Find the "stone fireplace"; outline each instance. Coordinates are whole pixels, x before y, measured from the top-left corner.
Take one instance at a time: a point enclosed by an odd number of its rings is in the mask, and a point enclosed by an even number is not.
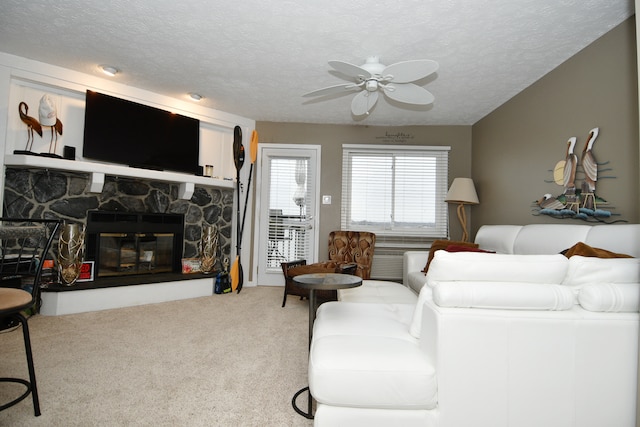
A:
[[[6,167],[3,215],[12,217],[41,218],[58,218],[87,226],[87,259],[97,261],[97,283],[101,277],[117,275],[132,276],[142,273],[180,273],[180,258],[193,258],[199,255],[198,247],[203,225],[217,225],[220,233],[219,239],[223,256],[231,258],[232,221],[233,217],[233,189],[196,186],[189,201],[178,198],[179,184],[133,178],[107,176],[101,193],[90,193],[90,175],[85,173]],[[100,239],[102,232],[103,245],[97,245],[96,238]],[[103,227],[96,236],[97,222]],[[118,286],[126,284],[126,280],[118,280]]]

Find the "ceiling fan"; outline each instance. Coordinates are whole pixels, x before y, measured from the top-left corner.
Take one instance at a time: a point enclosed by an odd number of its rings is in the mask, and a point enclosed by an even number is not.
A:
[[[438,63],[432,60],[412,60],[400,62],[387,66],[379,62],[379,57],[373,56],[366,59],[365,64],[358,66],[343,61],[335,60],[328,61],[329,65],[339,72],[354,79],[355,82],[336,85],[312,91],[301,95],[305,97],[323,96],[348,91],[361,91],[352,99],[351,110],[354,116],[368,115],[378,100],[380,91],[390,99],[402,103],[416,105],[428,105],[434,102],[434,97],[429,91],[411,82],[422,79],[436,72],[438,68]]]

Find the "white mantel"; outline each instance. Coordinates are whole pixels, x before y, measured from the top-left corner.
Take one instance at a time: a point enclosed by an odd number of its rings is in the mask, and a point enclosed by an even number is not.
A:
[[[182,199],[190,199],[193,194],[195,185],[232,189],[235,185],[233,180],[211,178],[172,172],[150,170],[103,163],[79,161],[31,155],[16,154],[18,155],[5,155],[5,166],[48,169],[89,173],[91,178],[90,192],[101,193],[104,184],[106,175],[134,178],[141,178],[164,182],[180,184],[179,196]]]

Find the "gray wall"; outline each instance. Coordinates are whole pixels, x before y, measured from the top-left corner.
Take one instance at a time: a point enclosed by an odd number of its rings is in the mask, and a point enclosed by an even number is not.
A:
[[[472,208],[472,235],[483,224],[514,224],[571,222],[584,223],[578,220],[556,219],[546,216],[532,215],[533,202],[547,192],[557,196],[562,193],[562,187],[545,181],[552,179],[552,170],[557,161],[565,158],[566,142],[570,136],[577,136],[576,151],[579,157],[591,128],[600,127],[600,133],[592,151],[599,162],[609,162],[599,175],[616,177],[599,179],[595,193],[608,201],[612,212],[621,216],[611,217],[637,223],[640,218],[640,209],[638,193],[638,110],[635,20],[631,18],[608,33],[474,125],[473,132],[472,174],[481,204]]]
[[[451,146],[449,171],[450,181],[457,176],[471,177],[471,126],[421,126],[387,127],[288,123],[256,122],[256,129],[260,136],[260,143],[308,144],[321,145],[321,194],[332,196],[332,205],[323,205],[318,201],[320,208],[320,236],[327,236],[331,231],[340,229],[340,208],[342,169],[342,144],[383,144],[440,145]],[[450,209],[452,236],[459,238],[462,232],[455,215],[455,209]],[[321,260],[328,255],[320,248],[319,255]]]

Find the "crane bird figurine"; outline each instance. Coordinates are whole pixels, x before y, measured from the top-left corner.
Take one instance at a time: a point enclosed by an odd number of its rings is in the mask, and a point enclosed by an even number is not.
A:
[[[34,138],[34,131],[42,137],[42,127],[40,123],[34,117],[28,116],[28,112],[29,106],[24,102],[19,102],[19,115],[22,122],[26,124],[28,128],[28,133],[27,142],[24,152],[20,152],[16,150],[15,154],[22,153],[27,153],[31,152],[32,147]]]
[[[577,139],[576,137],[571,137],[567,142],[567,147],[565,159],[564,172],[563,184],[565,189],[564,192],[566,194],[575,194],[575,180],[577,165],[577,156],[578,155],[574,154],[574,149]]]
[[[59,157],[56,153],[58,134],[62,136],[63,127],[62,123],[57,117],[57,111],[53,100],[49,94],[44,94],[40,101],[39,110],[40,126],[50,127],[51,131],[51,138],[48,156]]]
[[[590,209],[595,209],[596,207],[595,193],[598,174],[598,166],[595,158],[592,152],[593,145],[599,133],[599,128],[596,127],[590,131],[581,158],[582,166],[585,176],[583,184],[583,192],[584,200],[583,207]]]
[[[577,139],[576,137],[571,137],[567,142],[567,149],[565,157],[564,174],[563,178],[564,192],[567,207],[571,210],[575,211],[576,215],[579,211],[579,201],[576,193],[575,184],[575,180],[578,160],[577,156],[574,152],[574,150]]]

